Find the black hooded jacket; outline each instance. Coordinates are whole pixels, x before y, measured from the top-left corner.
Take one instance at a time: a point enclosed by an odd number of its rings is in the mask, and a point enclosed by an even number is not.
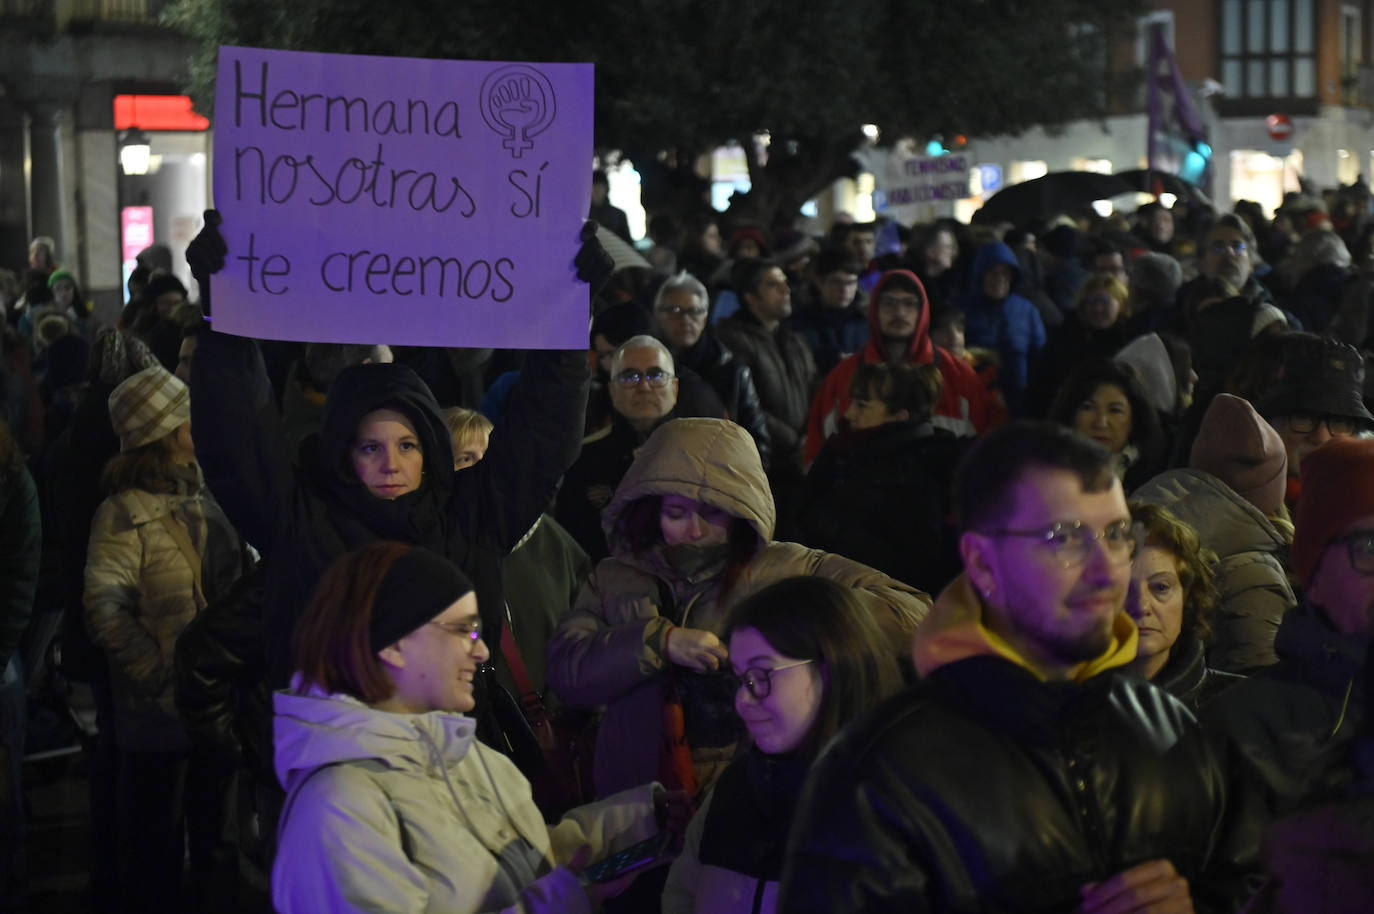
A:
[[[269,666],[274,686],[285,686],[292,671],[290,641],[294,625],[325,569],[342,554],[376,540],[390,539],[423,545],[450,558],[472,578],[490,644],[499,643],[503,606],[502,562],[550,502],[560,476],[577,456],[589,371],[583,352],[531,352],[511,394],[501,427],[493,433],[486,459],[461,475],[453,472],[451,442],[438,405],[427,387],[409,367],[391,364],[358,365],[342,371],[330,389],[320,436],[307,440],[294,467],[260,354],[252,341],[209,332],[201,337],[193,370],[192,405],[197,455],[210,487],[241,534],[268,559],[265,620]],[[353,472],[348,454],[362,416],[383,407],[399,410],[413,421],[424,456],[424,479],[417,490],[390,501],[373,496]]]

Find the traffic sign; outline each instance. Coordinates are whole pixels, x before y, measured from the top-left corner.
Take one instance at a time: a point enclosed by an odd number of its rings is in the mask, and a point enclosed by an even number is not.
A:
[[[982,192],[986,195],[1001,189],[1003,185],[1003,172],[1001,166],[997,164],[983,164],[977,166],[979,173]]]
[[[1286,114],[1277,113],[1269,115],[1266,119],[1266,129],[1271,139],[1278,141],[1290,139],[1294,131],[1294,126],[1291,119]]]

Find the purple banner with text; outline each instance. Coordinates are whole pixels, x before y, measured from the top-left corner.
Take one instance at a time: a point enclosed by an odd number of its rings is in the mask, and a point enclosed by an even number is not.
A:
[[[214,277],[215,329],[264,339],[477,347],[581,349],[587,347],[588,289],[574,277],[579,231],[589,209],[593,119],[593,67],[589,64],[504,63],[354,56],[221,47],[219,59],[214,130],[214,200],[229,249],[226,268]]]

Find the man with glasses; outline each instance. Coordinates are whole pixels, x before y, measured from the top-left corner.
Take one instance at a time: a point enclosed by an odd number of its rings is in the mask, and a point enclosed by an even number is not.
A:
[[[1256,311],[1254,326],[1249,328],[1249,336],[1254,337],[1273,317],[1281,317],[1284,324],[1291,323],[1281,311],[1266,318],[1262,313],[1275,308],[1271,293],[1254,275],[1254,267],[1259,261],[1258,248],[1249,226],[1237,215],[1229,213],[1221,215],[1208,233],[1201,249],[1200,275],[1182,286],[1178,292],[1178,302],[1183,311],[1176,320],[1195,322],[1197,313],[1217,302],[1239,297],[1249,303]]]
[[[633,461],[636,452],[657,426],[677,415],[679,384],[672,355],[665,345],[651,335],[637,335],[623,342],[611,358],[609,390],[613,413],[611,425],[585,438],[578,459],[566,473],[556,501],[555,518],[589,555],[593,563],[609,554],[599,516]]]
[[[664,280],[654,298],[653,311],[657,337],[669,346],[680,375],[694,372],[708,385],[724,406],[725,416],[745,428],[754,440],[766,470],[770,465],[773,452],[771,424],[762,405],[758,377],[750,363],[740,359],[715,335],[716,331],[707,325],[709,299],[705,286],[695,277],[684,271]],[[690,408],[682,413],[688,415],[701,414]],[[685,400],[689,391],[680,391],[680,396]],[[689,401],[684,406],[696,407]]]
[[[1191,894],[1210,895],[1215,834],[1225,808],[1224,770],[1191,714],[1166,692],[1124,671],[1136,652],[1137,631],[1124,607],[1133,554],[1141,541],[1106,449],[1065,429],[1043,423],[1013,423],[976,442],[959,471],[955,493],[965,573],[947,588],[916,635],[912,654],[922,682],[859,720],[839,736],[813,770],[795,822],[778,910],[792,912],[907,911],[1192,911]]]
[[[843,359],[861,350],[869,338],[868,298],[859,288],[859,277],[864,268],[846,248],[826,247],[812,260],[806,281],[798,292],[791,328],[809,344],[820,376],[824,376]]]
[[[916,365],[935,364],[944,382],[932,414],[932,423],[963,437],[983,433],[990,425],[988,393],[973,366],[930,342],[930,307],[924,288],[915,274],[905,270],[893,270],[883,274],[873,289],[868,309],[869,339],[862,350],[840,362],[826,377],[811,404],[803,455],[807,466],[815,460],[825,440],[841,430],[844,415],[849,405],[849,388],[860,363],[911,363]]]
[[[1298,507],[1292,551],[1293,569],[1304,591],[1304,601],[1284,614],[1274,644],[1279,663],[1240,683],[1201,709],[1203,725],[1224,735],[1262,790],[1254,791],[1262,814],[1245,816],[1249,839],[1238,843],[1242,850],[1256,852],[1264,828],[1276,817],[1293,812],[1317,797],[1333,795],[1355,778],[1354,741],[1366,721],[1364,665],[1374,628],[1374,441],[1346,438],[1331,441],[1312,451],[1301,463],[1303,495]]]

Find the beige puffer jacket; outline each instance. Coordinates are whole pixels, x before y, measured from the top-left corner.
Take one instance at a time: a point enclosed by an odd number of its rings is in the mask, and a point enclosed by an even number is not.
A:
[[[196,572],[168,526],[168,520],[184,531],[201,561],[205,557],[208,529],[205,506],[210,497],[204,487],[187,494],[159,494],[131,488],[108,497],[99,507],[93,520],[85,574],[84,601],[88,631],[109,658],[116,713],[118,739],[121,748],[165,752],[188,745],[174,707],[172,670],[176,640],[184,628],[205,607],[205,598],[196,586]]]
[[[602,516],[612,556],[600,562],[549,643],[547,681],[567,705],[606,708],[598,736],[595,765],[597,795],[606,795],[656,778],[662,730],[662,674],[669,662],[664,650],[665,635],[675,624],[722,633],[729,610],[738,602],[778,580],[795,576],[819,575],[857,589],[901,658],[909,655],[911,636],[932,605],[929,596],[858,562],[797,544],[772,541],[775,518],[774,502],[755,447],[747,432],[727,419],[677,419],[658,428],[642,448]],[[658,546],[635,555],[620,524],[628,509],[642,498],[669,495],[688,496],[746,521],[758,535],[758,548],[728,594],[720,595],[719,569],[684,579],[667,562]],[[729,757],[708,759],[694,753],[699,785],[706,787]],[[675,607],[660,614],[661,590],[670,591]]]

